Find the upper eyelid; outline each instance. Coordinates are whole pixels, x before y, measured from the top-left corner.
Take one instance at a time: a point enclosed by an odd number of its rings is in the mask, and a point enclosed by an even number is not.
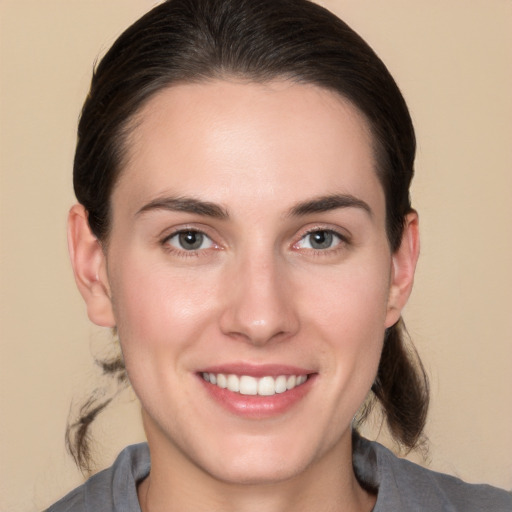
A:
[[[157,243],[163,247],[171,246],[174,251],[182,251],[189,254],[202,252],[214,248],[218,249],[222,247],[214,238],[202,229],[182,227],[177,229],[173,229],[165,233],[165,231],[157,237]],[[174,246],[170,241],[170,240],[179,235],[188,232],[194,232],[202,234],[205,237],[211,242],[213,247],[203,248],[196,249],[187,251]]]
[[[342,240],[347,242],[351,240],[352,236],[348,231],[344,229],[327,226],[317,226],[309,228],[302,232],[299,236],[299,240],[312,233],[324,231],[333,233],[338,236]]]
[[[209,238],[213,240],[212,234],[210,234],[208,229],[203,228],[194,226],[183,225],[183,226],[164,229],[157,237],[162,240],[160,241],[164,242],[172,237],[181,233],[188,232],[195,232],[200,233]]]
[[[182,250],[186,252],[196,252],[205,250],[214,247],[218,247],[218,245],[212,238],[202,231],[189,229],[185,229],[183,230],[179,230],[172,233],[163,240],[162,244],[168,244],[173,246],[178,251]],[[183,249],[179,247],[175,247],[173,243],[169,242],[173,239],[184,233],[189,233],[192,232],[198,234],[207,239],[211,242],[211,246],[209,247],[193,249],[187,250],[183,248]]]
[[[178,227],[166,228],[157,236],[161,243],[165,243],[172,237],[184,232],[190,231],[200,233],[207,237],[217,246],[223,246],[222,237],[210,232],[213,231],[206,226],[201,226],[184,224]],[[295,231],[295,234],[292,238],[292,246],[296,244],[305,237],[310,234],[321,231],[331,232],[340,238],[343,243],[350,243],[352,239],[352,235],[347,229],[327,224],[318,224],[300,229]],[[220,237],[221,242],[217,241]]]
[[[184,229],[180,229],[170,232],[168,235],[164,236],[164,241],[172,238],[178,235],[183,233],[192,232],[201,234],[210,239],[212,239],[210,235],[204,231],[197,229],[192,229],[182,228]]]
[[[306,232],[300,237],[300,241],[301,240],[307,236],[316,233],[320,232],[324,232],[331,233],[339,238],[343,241],[347,240],[347,237],[338,231],[331,229],[315,229]]]
[[[345,230],[337,229],[333,227],[319,226],[312,227],[301,233],[300,236],[296,237],[294,241],[291,245],[291,248],[299,253],[325,255],[323,256],[338,254],[341,250],[345,250],[353,244],[351,235]],[[338,242],[334,246],[323,249],[318,249],[311,247],[300,247],[300,245],[307,236],[322,231],[331,233],[338,238]]]
[[[337,232],[338,231],[323,229],[325,230],[315,230],[308,232],[304,233],[295,243],[294,241],[293,247],[297,247],[301,243],[310,235],[314,234],[318,232],[325,232],[330,233],[339,240],[339,243],[332,247],[325,249],[321,249],[322,252],[328,251],[336,248],[340,244],[346,244],[350,242],[347,239],[347,238]],[[307,249],[318,250],[311,248],[305,248]]]
[[[222,249],[223,247],[216,242],[213,237],[208,234],[203,230],[196,228],[181,227],[181,228],[171,230],[167,235],[158,238],[159,243],[165,252],[173,253],[177,257],[185,257],[198,256],[209,254],[209,251]],[[194,232],[202,235],[208,239],[211,243],[210,247],[191,249],[189,250],[175,246],[170,240],[185,232]]]

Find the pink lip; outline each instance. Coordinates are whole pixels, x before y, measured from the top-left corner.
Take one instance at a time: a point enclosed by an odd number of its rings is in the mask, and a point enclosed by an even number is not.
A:
[[[317,374],[301,368],[284,365],[264,365],[231,364],[207,367],[197,374],[199,379],[208,395],[226,410],[235,415],[249,419],[264,419],[274,417],[285,413],[298,404],[309,392],[313,387]],[[308,381],[288,391],[270,396],[244,395],[221,388],[204,380],[201,373],[219,373],[241,375],[249,375],[255,377],[287,375],[308,375]]]
[[[211,366],[198,370],[198,373],[212,373],[216,374],[221,373],[225,374],[244,375],[252,376],[257,378],[267,376],[276,377],[282,375],[306,375],[314,373],[316,372],[310,369],[306,369],[288,365],[271,364],[259,365],[244,363],[232,363],[224,365],[219,365]]]

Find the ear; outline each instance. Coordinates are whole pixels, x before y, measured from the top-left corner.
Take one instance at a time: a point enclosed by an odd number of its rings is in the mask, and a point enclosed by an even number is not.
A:
[[[412,290],[414,275],[419,254],[420,247],[418,214],[414,211],[406,215],[406,220],[400,247],[392,255],[392,262],[390,288],[388,301],[388,305],[385,328],[392,327],[400,318],[402,309],[406,304]]]
[[[76,284],[86,304],[89,318],[95,324],[106,327],[115,327],[115,321],[112,306],[110,288],[106,268],[106,259],[102,246],[89,227],[87,210],[81,205],[77,204],[71,208],[68,218],[68,246]]]

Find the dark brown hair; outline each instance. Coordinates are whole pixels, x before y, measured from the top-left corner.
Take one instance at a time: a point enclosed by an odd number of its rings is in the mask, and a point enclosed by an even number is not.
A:
[[[409,192],[415,154],[415,135],[408,109],[400,91],[386,67],[365,41],[341,20],[325,9],[307,0],[168,0],[148,12],[121,35],[96,68],[80,119],[74,166],[74,187],[78,201],[86,208],[91,229],[100,241],[107,242],[110,225],[110,197],[123,166],[127,140],[136,114],[153,95],[172,84],[233,77],[260,82],[281,79],[317,85],[335,92],[347,99],[363,113],[372,132],[377,173],[386,196],[386,227],[391,250],[396,251],[400,246],[405,217],[411,210]],[[383,408],[387,423],[396,440],[408,449],[418,442],[424,427],[428,405],[428,382],[423,368],[413,348],[405,346],[403,329],[400,322],[387,330],[378,374],[372,390]],[[80,468],[88,468],[88,426],[108,402],[107,398],[101,403],[90,401],[81,412],[79,420],[68,427],[68,445]],[[124,371],[120,359],[111,365],[118,375]]]

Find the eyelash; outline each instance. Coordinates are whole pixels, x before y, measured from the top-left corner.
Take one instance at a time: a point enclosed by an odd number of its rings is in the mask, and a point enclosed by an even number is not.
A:
[[[180,257],[198,257],[208,249],[218,249],[221,247],[214,242],[210,236],[202,230],[197,228],[181,228],[166,236],[161,242],[161,244],[167,252],[176,254]],[[316,233],[325,233],[335,237],[339,240],[334,246],[323,249],[316,249],[312,247],[308,248],[301,248],[310,254],[321,256],[338,252],[345,247],[350,244],[350,238],[346,235],[342,234],[338,231],[330,228],[314,227],[302,234],[297,242],[293,243],[292,247],[299,250],[302,249],[297,246],[309,236]],[[211,246],[205,248],[201,248],[188,250],[173,246],[170,242],[173,238],[188,233],[203,236],[211,242]]]
[[[322,256],[335,253],[350,244],[350,240],[348,236],[332,228],[315,227],[308,230],[300,237],[299,241],[294,243],[292,247],[295,247],[309,236],[313,234],[320,233],[325,233],[333,236],[337,238],[338,242],[333,247],[329,247],[324,249],[306,248],[308,253],[320,256]]]
[[[219,247],[212,239],[209,235],[202,230],[195,228],[181,228],[173,232],[165,237],[161,242],[161,244],[167,252],[176,254],[180,257],[198,257],[203,252],[208,249],[218,249]],[[211,242],[211,247],[188,250],[181,248],[173,246],[170,242],[174,237],[178,237],[183,234],[189,234],[187,233],[203,236]]]

